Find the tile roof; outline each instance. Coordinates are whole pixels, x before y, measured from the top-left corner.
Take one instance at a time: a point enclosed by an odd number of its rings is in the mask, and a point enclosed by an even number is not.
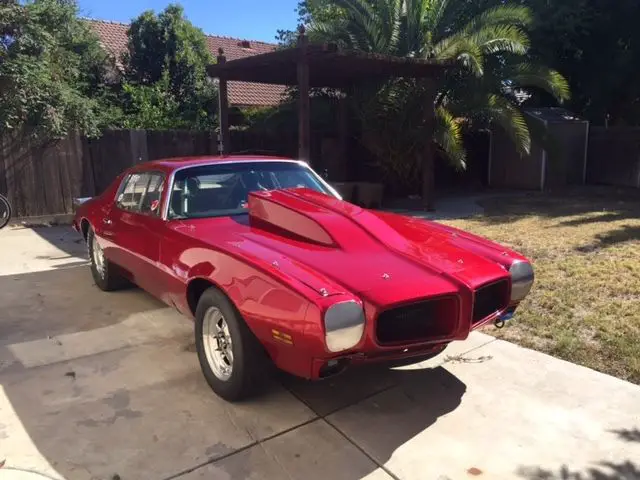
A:
[[[228,86],[229,104],[237,106],[267,106],[274,105],[279,103],[285,90],[285,86],[242,82],[229,82]],[[243,40],[234,38],[207,35],[206,39],[208,47],[214,57],[218,54],[218,49],[223,48],[227,61],[273,51],[277,45],[264,42]],[[84,19],[99,37],[104,48],[118,59],[127,47],[127,36],[128,24],[92,19]]]

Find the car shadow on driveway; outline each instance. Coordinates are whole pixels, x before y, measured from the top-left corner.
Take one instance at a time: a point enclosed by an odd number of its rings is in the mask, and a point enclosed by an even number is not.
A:
[[[353,373],[364,383],[374,384],[376,379],[364,380],[365,376],[388,377],[394,384],[372,395],[361,389],[364,398],[322,419],[276,381],[262,395],[250,401],[232,405],[215,396],[203,380],[195,355],[189,351],[190,329],[182,335],[62,362],[0,373],[2,383],[0,437],[4,438],[2,454],[10,468],[29,468],[52,477],[73,479],[122,478],[166,479],[171,478],[288,478],[356,480],[377,472],[396,450],[429,427],[441,416],[456,408],[465,390],[464,384],[442,367],[408,372],[393,372],[383,369]],[[325,384],[326,396],[336,396]]]
[[[193,323],[137,288],[109,293],[101,292],[94,284],[88,267],[72,267],[0,276],[0,462],[5,461],[5,469],[30,470],[56,479],[131,478],[157,479],[176,478],[275,478],[335,479],[388,478],[380,467],[396,451],[458,405],[467,387],[444,368],[403,371],[379,367],[355,369],[333,379],[317,383],[277,376],[263,396],[234,406],[216,397],[204,382],[193,348]]]
[[[259,444],[223,457],[184,474],[171,477],[186,480],[219,478],[240,479],[276,479],[289,478],[311,480],[333,478],[342,480],[377,479],[391,479],[386,464],[398,449],[406,448],[441,417],[453,411],[459,405],[466,389],[465,385],[445,368],[439,367],[404,371],[388,369],[381,366],[354,369],[329,381],[311,382],[281,374],[277,377],[293,395],[317,415],[317,419],[264,441]]]
[[[192,345],[192,323],[137,288],[108,294],[93,286],[87,267],[81,267],[0,277],[0,299],[2,303],[0,356],[0,461],[6,460],[6,468],[31,470],[55,478],[82,479],[105,478],[243,478],[304,478],[308,480],[330,478],[355,480],[378,472],[393,452],[459,405],[466,386],[444,368],[403,371],[378,367],[353,370],[331,380],[315,383],[288,379],[282,386],[278,375],[263,396],[234,406],[215,396],[204,382]]]
[[[86,246],[82,235],[74,230],[70,225],[55,225],[51,226],[36,226],[31,228],[25,227],[14,227],[15,230],[23,230],[34,234],[42,240],[46,241],[52,247],[64,253],[70,257],[78,258],[82,258],[86,257]],[[39,257],[46,258],[46,255]]]
[[[120,323],[133,315],[160,310],[166,308],[161,302],[135,288],[109,293],[102,292],[95,286],[89,269],[86,265],[34,272],[0,276],[0,346],[45,339],[54,340],[58,336],[108,327]]]

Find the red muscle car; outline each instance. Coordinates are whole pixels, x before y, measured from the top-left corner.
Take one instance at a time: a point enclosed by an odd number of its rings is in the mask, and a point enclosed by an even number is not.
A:
[[[367,210],[342,200],[337,192],[304,162],[281,158],[232,156],[219,158],[182,158],[146,162],[126,170],[98,197],[79,200],[73,226],[87,241],[93,277],[99,288],[109,291],[134,283],[195,321],[195,340],[202,371],[211,388],[221,397],[234,402],[255,392],[270,365],[306,379],[320,379],[335,375],[349,366],[381,360],[392,364],[416,362],[439,354],[451,341],[465,339],[471,331],[490,322],[501,323],[510,317],[531,288],[534,276],[530,262],[519,254],[487,240],[438,223],[379,211]]]

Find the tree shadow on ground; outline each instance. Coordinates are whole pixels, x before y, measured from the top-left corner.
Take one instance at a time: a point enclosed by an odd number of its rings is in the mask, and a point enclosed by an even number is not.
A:
[[[594,241],[586,245],[583,245],[576,247],[576,251],[583,253],[588,253],[625,243],[640,240],[640,226],[633,226],[625,225],[620,228],[601,234],[596,235]]]
[[[618,435],[622,439],[628,442],[636,442],[640,443],[640,428],[635,428],[631,429],[624,429],[614,430],[611,432]]]
[[[636,480],[640,479],[640,466],[632,461],[625,461],[620,463],[602,462],[599,466],[590,468],[584,472],[572,471],[569,467],[564,466],[556,472],[538,467],[523,467],[518,472],[521,477],[530,480]]]
[[[604,215],[595,215],[583,218],[565,220],[560,222],[558,226],[576,226],[599,222],[610,222],[628,219],[637,219],[640,215],[640,190],[610,187],[581,187],[556,190],[545,192],[523,192],[493,196],[489,194],[478,202],[485,210],[485,215],[476,217],[478,221],[489,224],[498,224],[509,223],[527,216],[537,216],[545,218],[557,218],[608,212]]]
[[[517,473],[523,478],[527,480],[640,480],[640,464],[633,460],[624,460],[618,462],[606,461],[598,462],[597,466],[591,467],[583,471],[577,471],[564,464],[558,471],[539,467],[521,467]],[[636,428],[611,431],[615,434],[622,440],[628,442],[640,442],[640,429]]]
[[[627,210],[619,211],[602,215],[583,217],[559,222],[556,226],[580,226],[599,223],[610,223],[625,220],[638,218],[640,214],[640,204],[638,204],[638,208],[631,208]]]

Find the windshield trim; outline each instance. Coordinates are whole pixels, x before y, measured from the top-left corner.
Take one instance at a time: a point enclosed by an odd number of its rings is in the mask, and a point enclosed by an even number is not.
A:
[[[206,162],[195,164],[186,165],[175,169],[170,173],[167,184],[166,195],[164,201],[161,219],[165,221],[170,220],[168,217],[171,196],[174,186],[176,173],[191,168],[195,168],[205,166],[210,166],[234,164],[257,163],[263,164],[274,163],[294,163],[299,165],[306,169],[311,175],[339,200],[342,200],[341,195],[324,179],[311,168],[308,163],[300,160],[286,159],[260,160],[262,159],[232,160]],[[207,217],[199,217],[202,218],[209,218]],[[177,217],[175,220],[179,220]]]

